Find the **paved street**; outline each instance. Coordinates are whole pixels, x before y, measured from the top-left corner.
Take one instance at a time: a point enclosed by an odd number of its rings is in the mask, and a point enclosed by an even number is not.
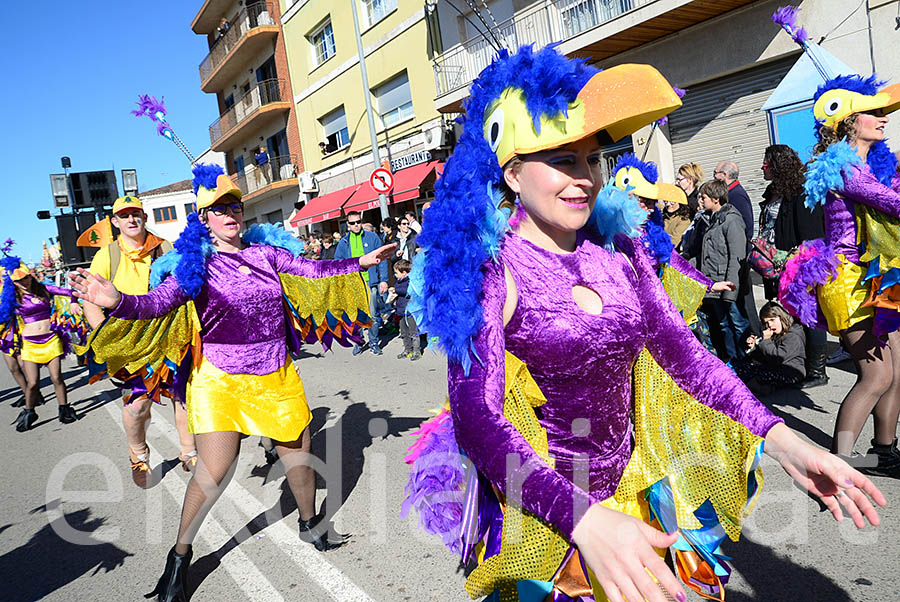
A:
[[[398,517],[408,470],[402,460],[413,430],[446,395],[444,360],[430,351],[417,363],[395,359],[400,341],[394,340],[379,358],[368,353],[355,358],[343,347],[325,355],[315,351],[297,361],[313,413],[313,446],[316,456],[343,466],[343,479],[320,483],[318,500],[339,508],[334,517],[337,531],[353,535],[349,545],[324,555],[297,540],[296,512],[278,467],[268,470],[255,438],[246,438],[235,478],[203,527],[194,548],[194,600],[316,601],[333,600],[352,602],[415,600],[462,602],[464,576],[453,557],[436,540],[420,536],[413,520]],[[165,475],[155,487],[144,491],[131,484],[119,403],[109,382],[89,387],[85,373],[68,360],[65,370],[72,400],[82,419],[67,427],[56,422],[55,400],[45,372],[43,391],[48,400],[35,430],[21,435],[6,425],[0,431],[0,445],[5,451],[0,470],[0,597],[4,600],[138,600],[154,587],[174,535],[187,475],[172,461],[179,451],[170,407],[156,407],[149,436],[155,473]],[[858,533],[849,524],[839,525],[791,485],[779,468],[768,461],[764,491],[740,545],[727,545],[735,567],[727,600],[896,601],[900,590],[897,559],[900,546],[900,482],[877,478],[891,505],[883,511],[883,526]],[[832,384],[809,392],[784,391],[766,401],[794,427],[815,442],[827,446],[837,403],[854,377],[842,368],[830,370]],[[8,405],[19,396],[5,370],[0,377],[0,414],[8,423],[18,411]],[[871,427],[861,437],[868,443]]]

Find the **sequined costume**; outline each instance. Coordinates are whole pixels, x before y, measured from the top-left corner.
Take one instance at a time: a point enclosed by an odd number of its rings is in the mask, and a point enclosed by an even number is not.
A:
[[[68,332],[79,331],[83,332],[84,328],[81,317],[75,318],[68,308],[74,298],[72,290],[45,284],[49,297],[44,297],[24,292],[16,312],[22,319],[23,325],[48,320],[52,323],[50,332],[39,335],[22,335],[22,345],[21,354],[23,360],[41,364],[49,363],[53,359],[64,355],[70,351]]]
[[[153,394],[155,387],[171,388],[178,397],[179,377],[186,377],[185,388],[190,432],[238,431],[282,441],[296,441],[311,419],[302,386],[287,351],[297,349],[301,340],[341,341],[354,335],[358,324],[366,323],[368,302],[357,259],[338,261],[312,261],[298,257],[285,249],[265,244],[255,244],[235,253],[211,253],[206,265],[207,279],[197,296],[192,299],[181,287],[176,276],[170,276],[146,295],[125,295],[90,341],[97,358],[106,362],[113,374],[123,369],[129,374],[141,374],[147,391]],[[154,348],[162,338],[165,346],[158,351]],[[153,379],[162,371],[162,383]]]

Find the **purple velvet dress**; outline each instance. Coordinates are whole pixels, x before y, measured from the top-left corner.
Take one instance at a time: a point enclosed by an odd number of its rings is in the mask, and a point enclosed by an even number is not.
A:
[[[483,288],[484,323],[475,340],[475,351],[482,362],[474,362],[468,377],[456,363],[450,366],[450,401],[457,441],[483,475],[501,491],[506,492],[508,475],[522,483],[522,507],[555,527],[568,538],[590,504],[612,496],[631,454],[632,366],[645,347],[681,388],[703,403],[745,425],[753,433],[763,437],[779,420],[754,397],[733,372],[700,345],[666,294],[644,248],[623,236],[616,240],[622,251],[611,253],[581,237],[574,254],[556,254],[540,248],[513,233],[505,238],[498,263],[486,264]],[[504,349],[524,362],[548,401],[535,411],[547,432],[555,469],[543,462],[504,415]],[[584,285],[600,295],[604,307],[599,315],[586,313],[573,299],[572,286]],[[504,266],[509,270],[516,285],[518,302],[510,322],[504,328],[502,310],[506,297]],[[521,468],[508,472],[506,455],[511,454]]]
[[[360,271],[358,258],[335,261],[317,261],[296,257],[287,250],[267,245],[254,245],[235,253],[215,253],[208,259],[206,284],[194,300],[201,324],[202,353],[204,357],[225,373],[264,375],[274,372],[286,364],[288,327],[286,321],[279,272],[309,278],[321,278]],[[130,320],[143,320],[162,316],[190,300],[171,275],[162,284],[145,295],[123,295],[119,305],[110,313],[113,317]]]
[[[894,218],[900,218],[900,175],[893,178],[891,188],[878,181],[867,165],[861,168],[854,166],[849,177],[844,177],[844,185],[840,191],[828,191],[824,207],[825,225],[825,242],[838,254],[843,254],[847,260],[857,265],[861,265],[857,238],[856,203],[866,205]]]

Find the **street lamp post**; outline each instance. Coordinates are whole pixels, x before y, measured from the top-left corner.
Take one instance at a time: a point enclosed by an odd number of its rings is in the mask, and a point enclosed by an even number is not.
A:
[[[365,59],[360,32],[356,4],[356,0],[349,0],[351,6],[360,67],[363,87],[363,96],[365,101],[372,152],[374,169],[380,168],[381,163],[373,112],[371,104],[369,85],[365,63]],[[382,221],[389,216],[387,205],[387,199],[385,193],[379,193],[379,201]]]

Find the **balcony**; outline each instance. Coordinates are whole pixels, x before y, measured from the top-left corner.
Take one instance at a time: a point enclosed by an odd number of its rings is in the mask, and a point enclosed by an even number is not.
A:
[[[502,45],[513,51],[522,45],[535,44],[536,49],[553,42],[560,42],[559,50],[568,56],[584,58],[591,62],[599,61],[658,39],[752,2],[746,0],[542,0],[521,11],[495,28],[494,35]],[[496,52],[492,44],[480,36],[451,48],[435,58],[433,64],[437,94],[436,107],[440,112],[461,112],[468,85],[493,59]]]
[[[207,34],[213,32],[219,24],[226,10],[233,4],[233,0],[205,0],[195,17],[191,25],[191,29],[198,34]]]
[[[236,182],[243,194],[243,200],[248,203],[264,199],[269,193],[291,187],[297,188],[299,193],[297,174],[297,155],[285,155],[270,158],[269,162],[264,166],[246,166],[242,174],[238,174]]]
[[[202,91],[209,93],[220,91],[243,70],[246,61],[237,60],[235,56],[251,57],[257,54],[264,48],[271,45],[279,33],[279,27],[272,16],[271,7],[266,4],[255,4],[243,10],[233,19],[227,32],[216,40],[209,53],[200,64],[199,69]]]
[[[283,79],[271,79],[262,81],[252,87],[209,127],[212,151],[223,152],[228,150],[249,133],[257,131],[290,111],[292,105]]]

